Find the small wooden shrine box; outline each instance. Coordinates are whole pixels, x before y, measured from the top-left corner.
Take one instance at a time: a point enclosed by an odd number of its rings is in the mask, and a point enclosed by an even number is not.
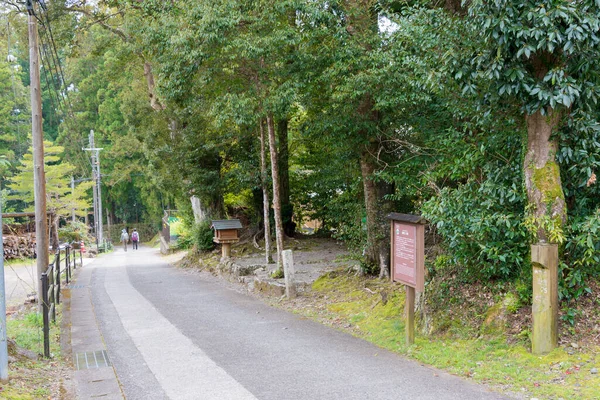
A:
[[[213,241],[216,243],[222,244],[222,258],[230,258],[231,244],[239,241],[238,230],[242,228],[241,222],[237,219],[232,219],[230,220],[213,220],[211,226],[214,230],[214,236]]]
[[[217,243],[234,243],[239,241],[238,233],[238,229],[242,228],[241,222],[237,219],[230,220],[212,220],[212,227],[215,231],[213,241]]]

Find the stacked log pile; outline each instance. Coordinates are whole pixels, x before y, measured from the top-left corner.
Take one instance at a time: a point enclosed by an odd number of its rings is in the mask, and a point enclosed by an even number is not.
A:
[[[20,235],[2,235],[4,252],[3,256],[5,260],[14,259],[31,258],[35,258],[36,254],[36,242],[35,233],[28,233]]]

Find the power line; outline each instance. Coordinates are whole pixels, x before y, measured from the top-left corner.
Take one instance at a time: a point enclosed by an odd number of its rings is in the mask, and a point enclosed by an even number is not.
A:
[[[47,11],[46,7],[43,1],[41,1],[42,7],[47,12],[43,13],[46,18],[47,23],[47,27],[52,47],[56,56],[57,60],[58,71],[62,80],[63,85],[66,87],[64,92],[69,106],[69,110],[72,118],[73,118],[72,105],[68,93],[68,88],[67,88],[63,70],[61,65],[53,35],[50,22]]]
[[[7,39],[7,59],[11,64],[13,60],[8,60],[12,57],[11,50],[11,44],[10,40],[11,38],[10,23],[10,19],[8,15],[6,15],[7,21],[7,27],[6,31]],[[14,70],[13,66],[9,64],[9,67],[11,75],[11,84],[12,86],[15,105],[18,105],[18,100],[15,81]],[[17,114],[15,119],[15,123],[17,134],[17,142],[20,150],[21,148],[22,150],[21,135],[19,124],[19,114]]]
[[[42,70],[46,84],[46,88],[48,92],[50,100],[52,107],[55,111],[53,114],[55,123],[58,127],[58,117],[56,111],[57,107],[54,103],[54,99],[53,94],[55,94],[50,85],[51,85],[46,66],[48,57],[43,40],[42,41],[42,49],[44,49],[40,54],[42,61]],[[60,101],[56,94],[57,100],[58,105]],[[41,35],[40,38],[41,40]],[[44,58],[45,55],[45,60]]]
[[[43,48],[46,59],[46,63],[49,67],[53,85],[48,82],[48,86],[53,86],[49,91],[53,91],[57,100],[58,108],[53,105],[57,113],[59,109],[64,119],[62,120],[70,131],[76,133],[77,131],[71,124],[75,119],[72,105],[69,95],[60,59],[53,36],[47,9],[44,4],[41,4],[42,12],[40,14],[41,18],[38,18],[43,28],[41,37],[43,42]],[[75,161],[83,171],[87,170],[88,164],[86,158],[82,153],[77,152]],[[83,137],[79,137],[79,142],[83,145]],[[94,168],[90,163],[89,167]]]

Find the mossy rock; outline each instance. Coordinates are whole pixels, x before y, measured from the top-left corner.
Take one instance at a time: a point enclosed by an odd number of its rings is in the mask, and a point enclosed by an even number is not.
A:
[[[507,316],[507,310],[506,303],[502,301],[490,307],[485,313],[483,323],[481,327],[481,334],[488,336],[500,336],[506,334]]]

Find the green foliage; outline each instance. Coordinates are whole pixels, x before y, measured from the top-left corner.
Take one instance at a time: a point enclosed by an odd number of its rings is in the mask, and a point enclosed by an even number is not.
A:
[[[70,216],[73,210],[78,216],[83,216],[90,205],[87,190],[94,184],[91,182],[83,182],[77,185],[73,191],[70,184],[70,175],[76,168],[71,164],[62,160],[63,147],[54,145],[50,142],[44,141],[44,166],[46,182],[46,206],[49,211],[62,216]],[[28,206],[27,210],[33,210],[34,196],[34,171],[33,150],[31,146],[21,160],[16,174],[12,179],[8,187],[13,191],[8,200],[16,200],[24,203]]]
[[[549,242],[552,243],[562,244],[565,240],[565,235],[562,222],[559,217],[551,217],[547,215],[541,217],[537,217],[527,208],[526,216],[523,222],[523,224],[529,234],[531,242],[533,242],[537,235],[538,229],[543,229],[547,236]]]
[[[482,78],[495,82],[497,90],[490,94],[517,96],[529,114],[547,107],[555,109],[561,106],[568,108],[577,103],[587,104],[591,109],[598,99],[599,80],[597,75],[598,61],[597,55],[600,38],[597,34],[600,27],[600,5],[596,2],[574,3],[566,0],[541,2],[517,0],[505,0],[494,2],[476,1],[469,10],[474,34],[483,38],[480,53],[471,60]],[[467,85],[464,90],[471,90],[471,86]]]
[[[0,32],[0,151],[0,157],[11,163],[0,163],[0,177],[5,177],[11,174],[15,165],[29,147],[28,135],[29,131],[29,105],[28,92],[22,82],[22,78],[27,74],[20,65],[22,54],[19,48],[14,43],[18,42],[15,25],[23,27],[21,19],[6,16],[10,29],[3,29],[7,27],[3,16],[3,28]],[[11,44],[11,49],[6,45]]]
[[[425,215],[433,225],[446,254],[430,266],[432,275],[442,269],[454,269],[462,280],[517,278],[519,300],[526,302],[530,297],[527,229],[536,225],[527,211],[522,172],[524,113],[551,108],[563,110],[557,156],[571,223],[560,232],[558,220],[542,220],[553,241],[562,242],[561,295],[565,300],[585,294],[585,280],[595,275],[595,214],[600,204],[600,186],[589,181],[600,168],[600,130],[598,126],[598,4],[590,2],[509,0],[465,3],[460,13],[447,12],[448,3],[383,1],[369,2],[312,1],[244,2],[229,0],[173,1],[109,1],[87,8],[87,13],[64,12],[62,3],[55,5],[57,39],[69,83],[75,119],[56,128],[52,113],[45,112],[45,125],[65,150],[60,159],[50,158],[49,180],[57,180],[49,195],[51,207],[67,217],[72,208],[84,210],[88,204],[69,205],[68,175],[89,177],[88,159],[83,153],[89,130],[94,128],[101,155],[103,201],[116,228],[149,225],[141,239],[152,237],[164,209],[179,209],[185,222],[179,241],[182,247],[212,248],[208,227],[193,227],[189,197],[196,196],[212,219],[228,212],[244,213],[254,224],[261,219],[258,149],[258,120],[270,112],[278,120],[289,120],[290,184],[295,223],[309,218],[323,223],[323,232],[346,242],[358,255],[385,235],[386,224],[379,225],[373,238],[367,215],[360,159],[372,162],[374,182],[394,184],[394,191],[385,197],[395,211]],[[24,153],[24,112],[16,116],[14,107],[26,110],[26,68],[0,63],[0,154],[12,163],[0,168],[3,179],[14,172],[14,164]],[[31,203],[31,175],[24,176],[23,165],[31,161],[27,155],[12,189],[17,191],[7,209],[20,209]],[[378,30],[378,18],[385,15],[393,21],[390,29]],[[535,181],[542,182],[549,171],[540,169]],[[15,71],[17,97],[10,84]],[[547,201],[558,192],[547,191]]]
[[[474,281],[481,279],[517,277],[527,265],[528,237],[523,221],[525,199],[521,184],[521,175],[518,155],[520,150],[519,142],[509,137],[494,136],[491,141],[480,146],[467,148],[464,153],[449,154],[451,176],[456,179],[466,175],[466,180],[455,187],[445,187],[436,195],[422,205],[423,215],[435,226],[437,233],[443,237],[447,252],[461,268],[461,275],[465,280]],[[506,149],[512,149],[515,153],[511,159],[502,158],[499,154],[506,154]],[[471,163],[470,167],[464,168],[467,163]],[[479,174],[471,174],[474,169]],[[450,132],[450,138],[455,136]]]
[[[59,229],[59,240],[62,242],[69,242],[67,243],[84,241],[85,242],[91,242],[91,238],[89,235],[89,227],[84,223],[80,221],[68,221],[66,225],[60,228]]]
[[[180,249],[188,249],[195,248],[201,252],[207,252],[214,249],[215,245],[213,241],[214,234],[209,221],[205,221],[204,223],[198,224],[179,223],[177,229],[178,238],[176,247]]]
[[[211,223],[207,221],[200,224],[195,224],[192,231],[193,237],[193,243],[197,250],[202,252],[206,252],[214,249],[215,245],[213,241],[214,233],[211,227]]]
[[[600,209],[593,214],[582,218],[574,218],[568,226],[568,237],[564,247],[560,265],[560,279],[559,294],[561,298],[569,301],[576,300],[583,295],[592,292],[586,282],[588,279],[597,277],[600,273]]]

